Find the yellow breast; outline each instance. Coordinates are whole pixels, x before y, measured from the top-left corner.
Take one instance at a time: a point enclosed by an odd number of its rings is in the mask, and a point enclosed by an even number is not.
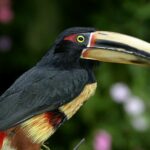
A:
[[[34,143],[42,143],[48,139],[55,131],[56,129],[52,124],[48,118],[47,116],[46,118],[46,113],[44,113],[36,116],[28,120],[21,124],[21,128],[29,139]],[[77,111],[89,97],[93,95],[96,89],[97,85],[96,83],[92,83],[94,84],[89,84],[85,86],[83,90],[80,94],[80,95],[75,98],[75,99],[68,103],[60,107],[58,113],[60,112],[60,114],[63,113],[63,115],[67,117],[67,119],[70,119]],[[50,117],[54,117],[54,121],[56,116],[55,115],[53,116]],[[63,117],[62,120],[63,122]]]
[[[83,104],[83,103],[89,99],[89,97],[91,97],[95,92],[97,85],[97,83],[92,83],[94,84],[89,84],[85,86],[83,90],[80,94],[80,95],[70,102],[65,105],[61,106],[59,110],[64,113],[67,117],[67,119],[70,119],[78,110]]]

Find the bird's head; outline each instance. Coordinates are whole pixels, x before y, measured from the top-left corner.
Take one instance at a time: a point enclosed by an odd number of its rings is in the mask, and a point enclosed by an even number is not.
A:
[[[118,33],[103,31],[97,31],[93,28],[75,27],[76,28],[71,28],[66,30],[59,35],[54,45],[53,50],[53,57],[55,61],[61,64],[65,63],[66,65],[71,64],[77,64],[81,62],[91,62],[91,60],[101,61],[106,62],[120,63],[129,64],[150,65],[150,44],[142,40],[133,37]]]

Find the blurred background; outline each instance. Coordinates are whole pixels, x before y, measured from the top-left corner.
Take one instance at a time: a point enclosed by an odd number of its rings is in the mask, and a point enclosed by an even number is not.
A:
[[[150,0],[138,0],[134,1],[128,0],[107,0],[103,1],[97,0],[78,0],[74,1],[66,0],[62,1],[56,0],[27,0],[23,1],[15,0],[0,0],[0,95],[24,72],[34,65],[45,53],[51,46],[58,34],[63,30],[69,27],[76,26],[91,26],[100,30],[104,30],[125,33],[145,40],[150,42]],[[96,93],[80,110],[73,118],[59,128],[57,131],[45,144],[53,150],[72,150],[82,139],[86,139],[79,147],[80,150],[146,150],[150,149],[150,68],[141,68],[141,67],[107,63],[103,63],[100,67],[95,69],[95,73],[98,81],[98,87]]]

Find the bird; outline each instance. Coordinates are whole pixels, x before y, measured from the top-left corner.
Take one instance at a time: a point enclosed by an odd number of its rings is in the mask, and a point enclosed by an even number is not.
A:
[[[134,64],[144,66],[150,66],[150,45],[149,43],[134,37],[119,33],[107,31],[99,31],[94,28],[88,27],[72,27],[59,34],[54,43],[45,55],[34,66],[19,77],[0,97],[0,150],[39,150],[44,142],[66,121],[70,119],[89,98],[94,95],[97,86],[97,82],[93,70],[96,67],[102,62],[107,62],[129,64]]]

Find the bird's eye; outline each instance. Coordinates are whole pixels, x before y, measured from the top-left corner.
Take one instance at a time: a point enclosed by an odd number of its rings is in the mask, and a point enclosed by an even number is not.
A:
[[[77,38],[76,38],[78,43],[83,43],[85,41],[85,37],[82,35],[78,35]]]

